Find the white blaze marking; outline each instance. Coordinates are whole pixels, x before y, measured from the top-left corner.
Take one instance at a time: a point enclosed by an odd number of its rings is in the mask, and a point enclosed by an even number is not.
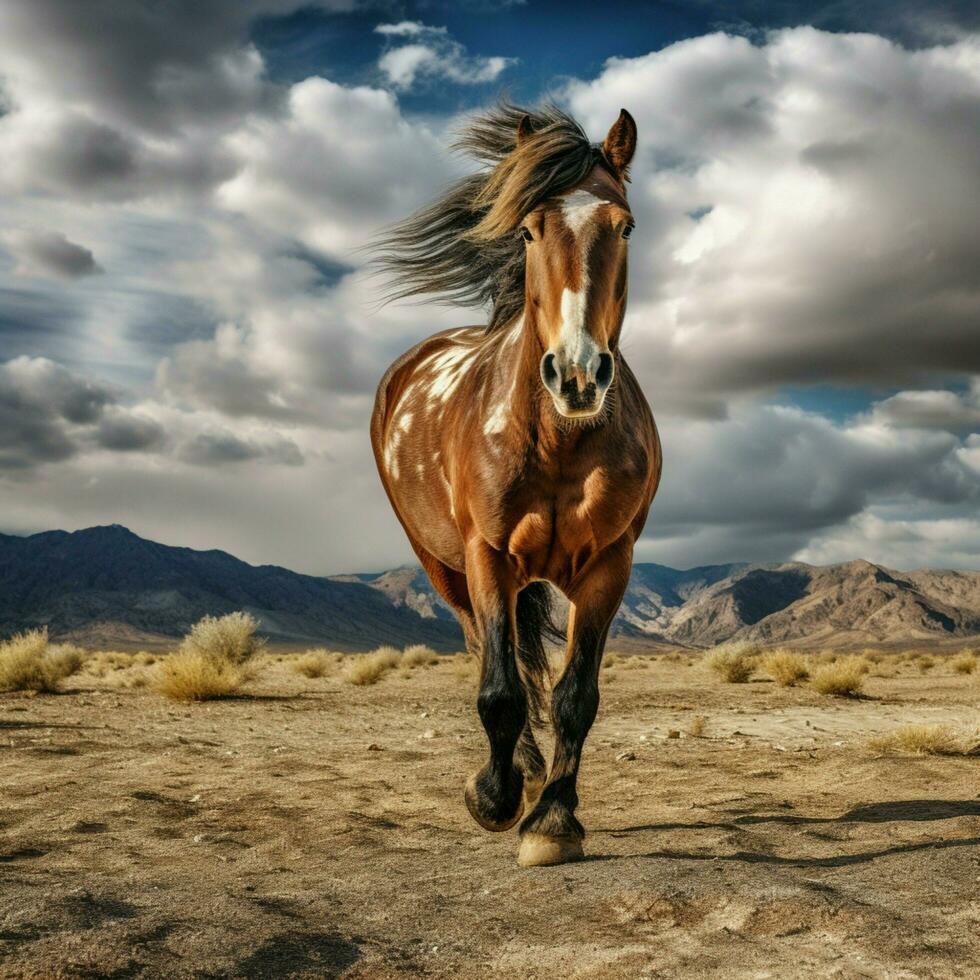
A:
[[[593,234],[583,234],[596,209],[607,202],[584,190],[578,190],[564,198],[562,206],[563,219],[575,238],[575,244],[580,250],[580,287],[577,291],[566,288],[562,292],[560,309],[561,319],[558,348],[566,363],[578,364],[585,368],[599,354],[599,348],[587,330],[586,319],[590,283],[589,279],[588,258],[593,239]]]
[[[577,190],[563,199],[562,210],[564,221],[577,239],[597,207],[607,202],[584,190]]]

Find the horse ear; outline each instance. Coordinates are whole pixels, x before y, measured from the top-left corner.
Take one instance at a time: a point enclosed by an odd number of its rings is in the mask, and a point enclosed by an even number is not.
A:
[[[530,115],[526,113],[521,119],[517,128],[517,137],[516,141],[519,146],[532,135],[534,131]]]
[[[624,107],[616,121],[610,129],[603,143],[603,154],[619,178],[627,178],[628,167],[633,157],[636,148],[637,138],[637,126],[631,114]]]

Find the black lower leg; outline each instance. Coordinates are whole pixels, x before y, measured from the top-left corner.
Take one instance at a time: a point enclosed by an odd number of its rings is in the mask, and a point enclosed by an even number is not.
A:
[[[580,757],[585,740],[596,716],[599,704],[598,667],[605,631],[582,629],[576,638],[572,656],[564,674],[553,690],[551,714],[556,740],[554,758],[549,779],[534,809],[524,820],[520,829],[521,834],[536,833],[550,837],[582,840],[585,831],[575,816],[578,801],[576,786]]]
[[[467,784],[466,802],[474,818],[487,829],[503,831],[514,824],[522,812],[523,772],[514,765],[515,748],[527,721],[527,704],[525,692],[517,669],[507,618],[503,615],[488,624],[484,634],[483,659],[480,689],[476,706],[488,738],[490,753],[489,763]]]

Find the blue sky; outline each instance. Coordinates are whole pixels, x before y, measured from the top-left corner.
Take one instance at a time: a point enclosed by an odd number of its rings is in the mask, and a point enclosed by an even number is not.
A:
[[[382,3],[357,0],[215,0],[191,2],[0,0],[0,484],[1,530],[18,533],[119,522],[160,541],[228,551],[313,572],[375,569],[411,558],[380,489],[365,434],[373,387],[394,356],[436,328],[479,321],[485,312],[432,304],[379,307],[361,248],[379,228],[408,214],[474,164],[448,152],[454,130],[501,94],[526,103],[554,98],[599,141],[623,105],[637,118],[641,138],[629,192],[638,227],[631,244],[631,297],[622,346],[657,415],[665,447],[664,481],[636,556],[678,566],[741,560],[829,562],[864,557],[897,567],[980,567],[980,281],[976,228],[980,222],[980,10],[968,3],[493,3]]]

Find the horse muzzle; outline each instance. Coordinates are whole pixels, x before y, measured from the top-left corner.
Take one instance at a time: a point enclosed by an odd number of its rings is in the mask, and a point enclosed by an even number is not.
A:
[[[540,370],[542,381],[552,396],[556,409],[562,416],[581,419],[593,417],[601,411],[606,393],[613,382],[615,366],[611,352],[592,350],[587,357],[572,357],[560,348],[546,352],[541,361]]]

